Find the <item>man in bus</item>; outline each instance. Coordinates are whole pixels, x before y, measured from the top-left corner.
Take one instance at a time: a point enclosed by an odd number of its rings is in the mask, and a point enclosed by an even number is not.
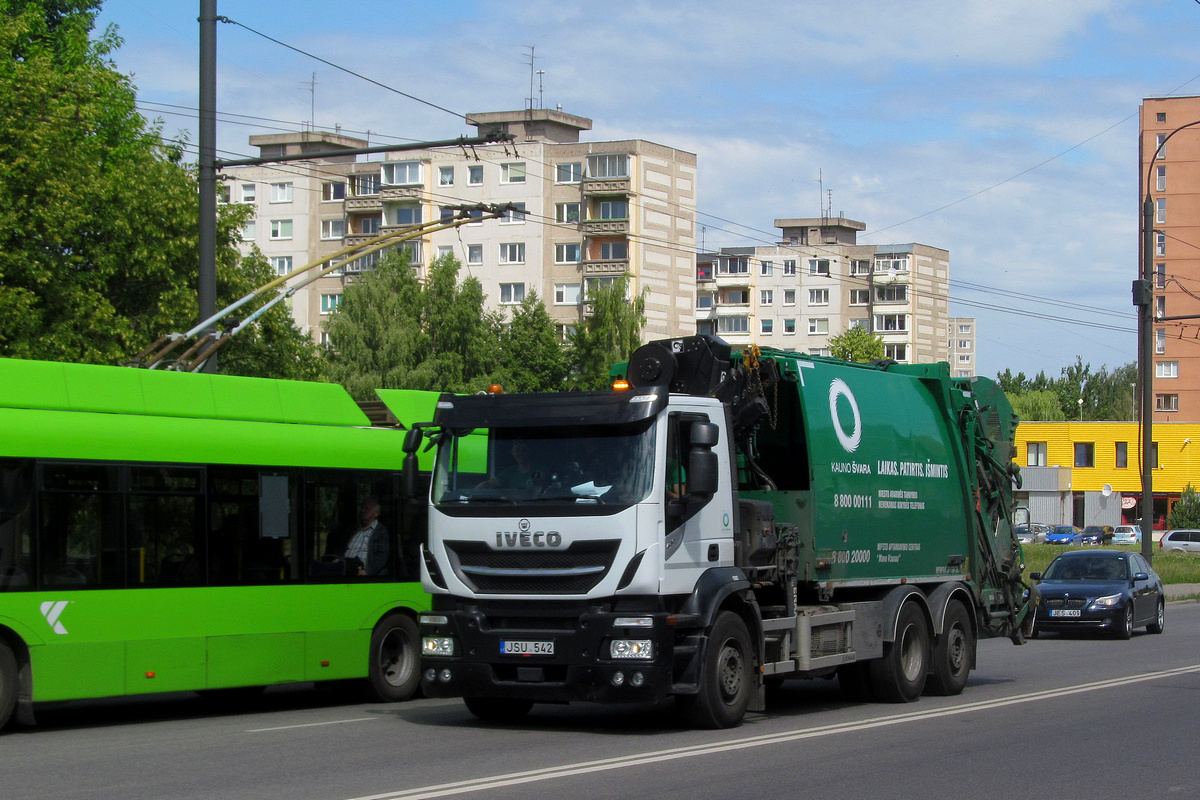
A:
[[[359,509],[359,527],[350,537],[342,557],[347,564],[347,573],[362,576],[377,576],[386,574],[390,553],[389,535],[386,526],[379,521],[381,506],[379,500],[373,496],[367,496]]]

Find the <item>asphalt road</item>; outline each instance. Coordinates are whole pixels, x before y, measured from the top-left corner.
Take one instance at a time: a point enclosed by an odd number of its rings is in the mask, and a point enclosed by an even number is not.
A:
[[[742,728],[720,732],[687,730],[677,723],[669,708],[537,707],[520,725],[497,727],[478,724],[458,701],[421,700],[399,705],[364,704],[338,694],[302,688],[271,690],[240,711],[221,710],[208,699],[187,694],[39,708],[39,727],[0,735],[0,761],[7,800],[31,798],[187,798],[355,800],[394,798],[684,798],[695,800],[757,796],[788,798],[1052,798],[1056,800],[1200,796],[1196,751],[1200,736],[1200,603],[1170,604],[1165,635],[1138,633],[1129,641],[1046,635],[1020,648],[1000,639],[980,642],[979,663],[965,692],[957,698],[924,698],[909,706],[844,702],[834,681],[788,682],[764,714],[750,714]]]

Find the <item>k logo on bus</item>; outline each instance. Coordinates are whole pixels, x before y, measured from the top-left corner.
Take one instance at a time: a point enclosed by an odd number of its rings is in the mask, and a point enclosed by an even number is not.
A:
[[[40,608],[43,616],[56,634],[67,634],[68,632],[59,620],[69,601],[46,601],[41,604]]]

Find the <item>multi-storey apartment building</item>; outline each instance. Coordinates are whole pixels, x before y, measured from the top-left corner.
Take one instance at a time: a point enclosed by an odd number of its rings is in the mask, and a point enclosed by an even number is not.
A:
[[[841,217],[774,220],[782,235],[778,245],[722,248],[715,253],[700,254],[697,260],[697,332],[717,334],[733,344],[755,343],[819,355],[829,355],[829,338],[854,326],[865,327],[883,338],[886,357],[905,362],[926,362],[947,360],[949,252],[922,244],[858,245],[857,234],[866,224]]]
[[[254,202],[257,218],[246,236],[247,246],[256,243],[280,273],[378,235],[453,215],[452,207],[464,204],[512,204],[518,209],[504,216],[421,236],[404,244],[420,277],[434,258],[451,252],[463,263],[463,273],[481,280],[490,309],[512,307],[535,291],[564,334],[588,313],[588,289],[627,275],[632,295],[646,296],[646,337],[671,336],[694,331],[696,155],[643,140],[580,142],[580,132],[592,128],[589,119],[547,109],[467,115],[477,130],[510,133],[515,139],[507,144],[388,153],[383,161],[356,161],[353,156],[228,170],[230,202]],[[338,305],[345,283],[378,261],[378,254],[348,261],[342,269],[297,293],[292,306],[297,323],[320,337],[323,319]],[[264,155],[366,146],[364,142],[326,133],[312,132],[250,137]]]
[[[1153,237],[1153,284],[1156,318],[1160,318],[1154,328],[1154,421],[1200,421],[1200,318],[1189,320],[1160,319],[1200,315],[1200,134],[1200,126],[1178,130],[1200,120],[1200,97],[1145,98],[1140,109],[1139,168],[1139,199],[1144,202],[1148,192],[1154,204]]]
[[[977,349],[977,320],[973,318],[950,318],[947,324],[948,359],[951,369],[951,374],[956,377],[969,377],[977,374],[977,363],[976,359]]]

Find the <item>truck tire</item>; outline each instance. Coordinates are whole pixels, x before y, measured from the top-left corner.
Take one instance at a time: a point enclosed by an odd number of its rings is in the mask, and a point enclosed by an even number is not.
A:
[[[399,702],[409,699],[415,691],[420,681],[419,656],[419,633],[415,622],[405,614],[395,613],[387,616],[376,626],[372,634],[369,653],[368,684],[372,696],[380,702]]]
[[[472,714],[483,722],[494,723],[512,723],[521,719],[532,709],[533,701],[512,698],[469,697],[464,699],[466,707]]]
[[[18,668],[15,656],[11,648],[4,642],[0,640],[0,729],[3,729],[10,719],[16,704],[18,689]]]
[[[930,655],[928,626],[924,615],[915,602],[908,602],[903,605],[898,615],[895,640],[884,644],[882,657],[870,662],[871,684],[876,697],[879,701],[896,703],[916,701],[922,694],[927,678]]]
[[[753,664],[753,652],[749,632],[741,617],[731,611],[723,611],[717,617],[710,631],[698,693],[677,698],[688,720],[695,726],[712,729],[737,727],[742,722],[752,696]]]
[[[974,649],[974,637],[969,612],[961,602],[952,601],[947,606],[943,623],[943,631],[933,648],[932,668],[925,687],[925,694],[945,696],[956,696],[962,692],[967,682],[971,668]]]

